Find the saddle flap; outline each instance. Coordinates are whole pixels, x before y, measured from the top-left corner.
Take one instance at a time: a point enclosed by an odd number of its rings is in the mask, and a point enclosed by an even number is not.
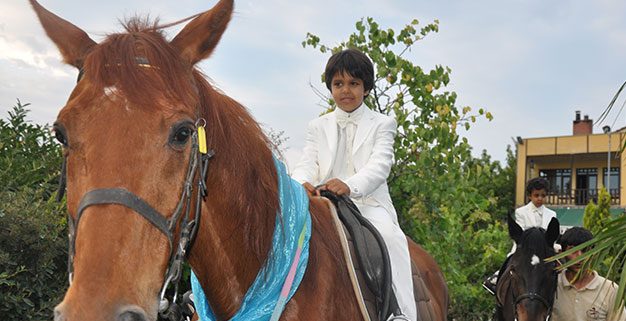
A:
[[[376,229],[367,219],[362,216],[354,203],[346,196],[338,196],[324,190],[321,195],[326,197],[336,206],[338,216],[351,239],[355,255],[365,284],[375,299],[376,310],[378,311],[378,320],[386,320],[391,313],[399,310],[397,302],[392,290],[391,273],[391,267],[387,249],[384,241]]]

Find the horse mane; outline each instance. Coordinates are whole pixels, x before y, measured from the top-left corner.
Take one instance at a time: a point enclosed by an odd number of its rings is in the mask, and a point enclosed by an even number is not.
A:
[[[104,41],[89,52],[84,62],[83,74],[89,81],[91,94],[100,96],[106,88],[115,87],[115,93],[124,97],[128,102],[140,108],[153,108],[157,111],[179,108],[182,106],[168,106],[165,102],[180,101],[183,106],[192,107],[198,111],[197,117],[206,119],[207,145],[215,151],[215,156],[210,162],[208,175],[209,199],[219,205],[220,215],[231,215],[243,232],[244,242],[251,248],[259,262],[264,262],[270,249],[276,214],[279,210],[277,176],[269,141],[258,124],[242,105],[213,88],[198,69],[181,59],[179,53],[165,38],[157,22],[134,17],[123,23],[126,33],[109,34]],[[230,195],[228,203],[222,195]]]

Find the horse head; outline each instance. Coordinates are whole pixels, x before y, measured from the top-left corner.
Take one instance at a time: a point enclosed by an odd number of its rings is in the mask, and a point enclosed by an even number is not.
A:
[[[499,276],[496,292],[496,297],[498,304],[499,316],[500,320],[509,320],[532,321],[546,320],[550,317],[556,289],[557,281],[554,262],[545,262],[545,259],[555,254],[553,246],[559,235],[559,223],[556,218],[552,218],[547,229],[535,227],[523,231],[510,214],[508,220],[509,235],[516,245],[516,250],[511,256],[506,266]]]
[[[64,148],[67,204],[71,234],[70,253],[71,284],[62,302],[55,310],[55,320],[156,320],[162,295],[176,255],[188,258],[192,266],[209,265],[205,260],[221,268],[220,272],[197,271],[202,280],[226,278],[229,284],[209,291],[208,296],[223,295],[215,312],[219,317],[232,314],[265,258],[271,239],[278,201],[268,195],[276,195],[277,179],[267,138],[244,107],[213,88],[194,66],[212,53],[226,28],[233,10],[233,0],[221,0],[212,9],[196,16],[169,42],[163,35],[160,26],[140,18],[133,18],[124,24],[125,32],[109,35],[100,43],[96,43],[81,29],[47,10],[34,0],[30,1],[46,33],[59,49],[65,62],[79,69],[79,80],[54,124],[55,135]],[[207,156],[196,152],[205,137],[208,148],[216,151],[207,174],[206,169]],[[235,265],[236,258],[221,255],[241,246],[246,240],[247,248],[239,252],[247,263]],[[193,241],[189,236],[200,229],[189,253],[177,253],[178,244],[185,238],[185,245]],[[201,256],[195,249],[199,243],[204,248]],[[256,213],[250,219],[239,213]]]

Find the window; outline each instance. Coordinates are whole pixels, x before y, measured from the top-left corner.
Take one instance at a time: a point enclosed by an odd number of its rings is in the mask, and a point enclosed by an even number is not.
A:
[[[576,197],[576,205],[585,205],[591,200],[595,200],[597,196],[597,190],[598,174],[596,168],[580,168],[576,170],[576,189],[575,193]]]
[[[546,178],[550,185],[550,192],[556,194],[568,194],[571,189],[571,169],[547,169],[540,171],[540,176]]]

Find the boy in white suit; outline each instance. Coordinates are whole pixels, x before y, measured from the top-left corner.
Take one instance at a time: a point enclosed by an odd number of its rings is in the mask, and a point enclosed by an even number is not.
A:
[[[546,230],[552,217],[556,217],[556,213],[548,208],[543,204],[549,189],[549,182],[544,178],[539,177],[529,180],[526,186],[526,194],[530,201],[525,205],[520,207],[515,210],[515,221],[524,231],[532,227],[540,227]],[[495,291],[499,271],[498,270],[483,283],[484,287],[493,294]],[[514,241],[512,248],[508,254],[503,267],[508,263],[508,258],[516,251],[516,245]]]
[[[363,104],[364,99],[372,89],[374,84],[374,72],[373,65],[369,58],[358,50],[348,49],[333,55],[328,61],[325,71],[325,82],[338,108],[334,111],[311,121],[307,130],[307,142],[303,156],[293,172],[293,178],[300,182],[311,195],[320,195],[314,186],[319,185],[318,190],[328,190],[339,195],[349,195],[360,211],[378,230],[385,241],[389,251],[392,271],[392,284],[402,312],[411,320],[417,320],[407,239],[398,224],[397,215],[392,203],[386,182],[394,159],[393,145],[397,126],[394,118],[373,111]]]
[[[527,195],[530,200],[530,202],[524,206],[517,208],[515,212],[515,219],[522,229],[525,230],[531,227],[541,227],[546,229],[551,219],[556,216],[556,213],[543,205],[545,199],[549,188],[548,181],[544,178],[538,177],[532,179],[527,183],[526,190]]]

